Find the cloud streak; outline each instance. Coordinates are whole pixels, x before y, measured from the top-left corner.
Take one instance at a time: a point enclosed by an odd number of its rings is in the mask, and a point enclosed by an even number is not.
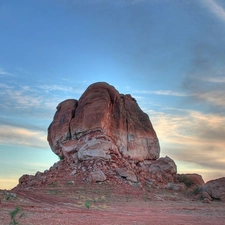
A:
[[[222,21],[225,22],[225,10],[222,6],[218,4],[216,0],[202,0],[203,4],[205,4],[210,10],[214,15]]]
[[[0,144],[9,144],[27,146],[42,148],[49,148],[46,138],[46,132],[30,130],[22,127],[18,127],[7,125],[0,125]]]
[[[0,68],[0,77],[9,76],[14,77],[15,75],[6,71],[2,68]]]
[[[224,136],[225,132],[225,117],[217,114],[206,114],[196,111],[192,111],[183,111],[184,114],[180,115],[174,111],[173,114],[159,112],[153,111],[149,111],[150,118],[157,133],[161,146],[161,154],[170,156],[176,161],[181,164],[177,166],[182,168],[182,162],[190,165],[194,163],[198,166],[195,168],[201,168],[201,174],[207,179],[218,177],[221,170],[225,169],[225,153],[224,148],[225,144],[225,140]]]
[[[170,90],[162,90],[152,91],[144,90],[142,91],[136,91],[133,93],[146,94],[153,94],[158,95],[173,96],[180,97],[189,96],[188,94],[181,92],[177,92]]]

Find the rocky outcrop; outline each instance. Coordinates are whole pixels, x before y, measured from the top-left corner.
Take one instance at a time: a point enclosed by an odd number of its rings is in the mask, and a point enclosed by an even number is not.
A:
[[[192,186],[199,187],[203,187],[203,186],[205,183],[201,175],[197,174],[184,174],[184,176],[188,177],[186,178],[190,180]]]
[[[20,178],[18,188],[51,185],[56,183],[62,185],[76,183],[82,181],[91,183],[109,181],[117,184],[119,180],[129,184],[144,184],[154,187],[168,188],[168,184],[173,184],[176,178],[177,168],[173,160],[167,156],[159,158],[160,149],[158,139],[147,114],[140,109],[135,99],[128,95],[119,94],[115,88],[106,83],[96,83],[89,86],[79,100],[70,99],[62,102],[57,106],[57,110],[51,124],[48,129],[48,142],[53,152],[64,159],[56,163],[48,170],[43,173],[38,172],[35,176],[25,175]]]
[[[48,130],[48,141],[53,151],[58,155],[68,157],[69,155],[77,153],[79,160],[83,160],[97,157],[101,158],[110,159],[112,153],[124,157],[138,161],[153,159],[158,159],[160,150],[158,139],[147,114],[140,109],[135,99],[128,95],[119,94],[115,88],[106,83],[101,82],[90,85],[78,101],[69,99],[60,103],[57,107],[57,111],[51,124]]]
[[[194,188],[199,187],[199,188],[203,187],[203,186],[205,183],[201,175],[197,174],[177,174],[177,178],[178,182],[183,183],[184,183],[186,187],[190,188]]]
[[[225,177],[223,177],[218,179],[207,181],[203,187],[203,192],[202,190],[203,195],[203,199],[204,198],[211,200],[216,199],[220,200],[225,201]]]

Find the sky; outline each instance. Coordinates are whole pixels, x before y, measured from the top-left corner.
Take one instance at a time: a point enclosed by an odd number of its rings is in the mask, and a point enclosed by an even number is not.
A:
[[[89,85],[95,82],[104,81],[114,86],[120,93],[132,95],[137,101],[142,110],[148,114],[159,139],[161,149],[160,157],[169,156],[174,160],[177,166],[178,173],[199,173],[205,181],[225,176],[225,30],[225,0],[37,0],[0,0],[0,155],[0,189],[10,189],[17,185],[19,177],[25,174],[34,174],[38,171],[42,172],[58,161],[58,157],[51,151],[47,141],[47,130],[56,111],[56,106],[62,101],[69,98],[78,99]]]

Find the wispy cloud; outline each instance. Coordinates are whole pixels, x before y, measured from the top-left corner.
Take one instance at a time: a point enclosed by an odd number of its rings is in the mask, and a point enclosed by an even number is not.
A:
[[[54,110],[57,105],[62,101],[65,100],[68,92],[79,93],[80,93],[80,91],[62,86],[55,85],[51,86],[32,87],[24,85],[25,86],[17,85],[16,87],[7,85],[5,84],[0,84],[0,103],[1,109],[10,110],[19,110],[18,112],[26,111],[43,110],[46,112],[50,110],[50,111]],[[57,95],[55,94],[51,94],[50,92],[52,91],[57,91]],[[66,93],[61,93],[59,92],[64,92]]]
[[[161,146],[161,155],[167,155],[172,157],[175,161],[177,160],[183,163],[190,164],[195,163],[202,171],[202,175],[207,179],[215,177],[222,171],[225,169],[225,151],[224,153],[225,140],[224,136],[225,132],[225,117],[220,115],[212,114],[206,114],[196,111],[184,111],[182,115],[174,112],[170,114],[153,111],[149,111],[149,113],[151,120],[159,138]],[[209,177],[209,171],[216,170]]]
[[[6,71],[2,68],[0,68],[0,77],[6,76],[10,76],[14,77],[15,75]]]
[[[214,15],[222,21],[225,22],[225,9],[215,0],[202,0],[203,4],[205,4],[210,10]]]
[[[22,127],[18,127],[6,125],[0,125],[0,144],[8,144],[28,146],[43,148],[49,148],[46,138],[46,132],[32,130],[26,129]]]
[[[224,93],[225,83],[225,78],[220,76],[208,76],[210,75],[204,76],[202,75],[196,76],[189,74],[186,78],[183,83],[183,87],[189,94],[189,96],[187,96],[188,103],[192,102],[192,103],[196,102],[201,104],[201,103],[208,107],[209,109],[214,111],[216,112],[220,111],[225,108],[225,97]]]
[[[103,4],[111,4],[122,5],[127,4],[132,5],[139,4],[143,2],[145,2],[148,0],[113,0],[115,1],[109,0],[69,0],[69,2],[75,5],[80,5],[80,4],[84,5],[88,5]]]
[[[76,93],[78,94],[82,94],[84,90],[68,86],[58,85],[41,85],[43,86],[39,86],[37,87],[46,91],[46,92],[55,91],[70,92]]]
[[[200,79],[207,82],[215,83],[219,83],[217,84],[224,83],[225,83],[225,70],[224,73],[223,78],[222,76],[212,77],[204,77]]]
[[[222,107],[225,107],[225,99],[224,90],[210,90],[210,91],[199,93],[194,96],[200,100],[202,100],[211,104]]]
[[[188,96],[188,94],[180,92],[176,92],[171,90],[162,90],[152,91],[144,90],[142,91],[135,91],[134,93],[146,94],[150,94],[161,95],[172,96],[181,97]]]

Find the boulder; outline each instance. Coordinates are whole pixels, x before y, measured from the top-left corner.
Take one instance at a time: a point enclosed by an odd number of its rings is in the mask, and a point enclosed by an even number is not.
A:
[[[188,178],[186,179],[189,179],[193,186],[195,186],[202,187],[205,183],[201,175],[197,174],[182,174]]]
[[[112,86],[103,82],[91,84],[79,99],[80,100],[71,99],[63,101],[57,106],[57,110],[51,124],[48,129],[48,141],[52,149],[57,155],[66,157],[77,152],[80,160],[85,160],[92,157],[109,158],[111,153],[119,155],[123,157],[139,161],[158,158],[160,150],[158,139],[147,114],[140,109],[135,99],[128,95],[121,94]]]
[[[92,172],[89,174],[89,181],[92,182],[102,182],[106,180],[106,178],[105,174],[100,170]]]
[[[116,171],[119,176],[128,180],[135,182],[137,182],[137,177],[133,171],[130,171],[125,168],[117,168]]]
[[[71,140],[70,124],[72,119],[74,116],[78,101],[73,99],[69,99],[62,102],[57,106],[57,110],[54,116],[53,120],[48,129],[48,135],[47,139],[51,148],[57,155],[61,156],[63,155],[62,150],[62,146],[67,140]]]
[[[175,176],[177,172],[177,168],[175,163],[170,157],[166,156],[167,157],[162,157],[157,160],[153,161],[149,164],[148,163],[149,169],[149,171],[153,178],[160,182],[165,183],[174,182]]]
[[[203,187],[203,194],[204,198],[208,198],[209,200],[213,199],[217,199],[220,200],[225,201],[225,177],[223,177],[218,179],[207,181]]]

